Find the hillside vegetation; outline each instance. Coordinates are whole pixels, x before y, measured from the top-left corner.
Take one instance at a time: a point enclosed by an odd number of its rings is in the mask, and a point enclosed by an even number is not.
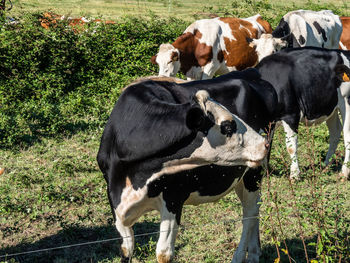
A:
[[[91,24],[78,33],[67,25],[67,20],[59,21],[48,30],[41,27],[39,20],[42,11],[49,9],[50,5],[40,5],[39,1],[18,1],[13,4],[21,5],[25,10],[24,14],[11,13],[20,23],[8,25],[5,13],[0,19],[0,166],[6,169],[0,176],[0,255],[119,237],[114,229],[103,177],[96,164],[96,156],[103,127],[123,87],[131,81],[141,76],[156,74],[157,68],[150,63],[150,57],[156,53],[160,43],[173,41],[195,17],[205,17],[212,13],[245,17],[259,13],[275,27],[285,12],[301,8],[317,10],[329,8],[339,15],[350,15],[346,2],[338,1],[333,4],[322,2],[290,3],[285,6],[278,5],[278,1],[224,1],[230,4],[218,7],[204,4],[197,8],[198,12],[186,17],[160,17],[147,11],[145,16],[118,16],[115,24]],[[341,182],[338,175],[344,153],[344,146],[340,145],[331,165],[325,168],[321,165],[328,147],[327,129],[323,126],[301,129],[300,156],[302,180],[294,183],[287,179],[290,161],[284,145],[283,133],[279,129],[273,147],[271,168],[262,184],[261,231],[262,255],[261,262],[334,262],[350,262],[350,182]],[[216,203],[194,207],[185,207],[183,215],[183,225],[179,233],[176,245],[176,262],[229,262],[240,238],[242,224],[240,220],[241,209],[237,196],[233,193]],[[70,248],[0,259],[9,262],[119,262],[117,241]],[[136,238],[135,262],[155,262],[155,245],[157,233]],[[158,231],[159,217],[157,213],[150,213],[142,218],[135,227],[135,233],[140,234]],[[41,12],[29,11],[29,3]],[[154,3],[165,2],[156,0],[145,3],[150,7]],[[106,14],[111,10],[106,8],[99,13]],[[115,1],[98,1],[108,5]],[[136,1],[141,5],[145,5],[144,1]]]

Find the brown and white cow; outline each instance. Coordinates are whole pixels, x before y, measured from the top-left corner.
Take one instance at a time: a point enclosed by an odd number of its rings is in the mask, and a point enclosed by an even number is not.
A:
[[[342,35],[341,36],[339,45],[340,47],[340,49],[346,50],[350,50],[350,17],[340,17],[343,27]]]
[[[216,74],[220,75],[235,70],[242,70],[246,68],[255,66],[258,62],[258,57],[254,49],[250,47],[247,38],[258,38],[264,33],[271,33],[272,29],[269,23],[258,14],[252,17],[242,19],[236,18],[220,18],[197,20],[188,27],[181,36],[176,39],[172,44],[164,44],[160,45],[159,52],[151,58],[152,63],[159,65],[159,75],[166,76],[175,76],[179,70],[186,75],[188,80],[199,79],[207,79],[211,78]],[[276,49],[280,49],[285,42],[277,38]]]
[[[40,23],[43,28],[48,29],[51,27],[56,27],[59,20],[60,21],[67,20],[68,25],[72,28],[75,33],[79,33],[85,30],[87,25],[89,25],[89,23],[100,24],[102,23],[107,24],[115,24],[115,22],[110,20],[104,21],[100,20],[102,19],[97,19],[91,20],[85,17],[74,18],[70,17],[66,17],[63,15],[59,15],[52,12],[45,12],[40,19]]]

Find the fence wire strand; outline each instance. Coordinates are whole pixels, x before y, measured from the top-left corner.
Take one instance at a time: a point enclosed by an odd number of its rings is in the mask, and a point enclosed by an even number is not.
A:
[[[124,238],[130,238],[133,236],[127,236],[125,237],[119,237],[107,239],[93,241],[73,244],[61,246],[42,249],[33,250],[29,251],[15,253],[9,254],[0,255],[0,258],[6,258],[19,256],[37,253],[48,252],[50,251],[63,249],[81,246],[90,245],[109,242],[114,241],[121,240]],[[230,220],[226,220],[220,221],[220,223],[238,223],[236,222],[252,219],[258,219],[262,217],[263,216],[251,216],[253,217],[248,217],[240,219]],[[165,230],[163,231],[157,231],[133,235],[135,239],[137,237],[149,236],[162,233],[162,232],[166,232],[169,230]],[[177,229],[182,229],[194,227],[194,225],[188,226],[184,225],[180,225]],[[200,226],[203,227],[214,224],[213,222],[203,225]],[[219,222],[214,223],[216,224]]]

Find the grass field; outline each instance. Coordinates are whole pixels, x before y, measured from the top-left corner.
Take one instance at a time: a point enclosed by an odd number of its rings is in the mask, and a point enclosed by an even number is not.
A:
[[[45,138],[26,149],[0,149],[0,167],[5,167],[5,172],[0,176],[0,262],[120,262],[117,240],[12,257],[1,257],[8,254],[96,241],[120,238],[115,230],[106,193],[106,183],[95,162],[103,127],[76,131],[70,137]],[[332,262],[350,263],[350,181],[342,182],[338,176],[344,154],[344,146],[341,142],[331,165],[325,168],[321,165],[328,148],[328,133],[325,124],[317,127],[301,128],[299,156],[303,179],[293,183],[288,178],[290,160],[285,149],[283,131],[279,128],[275,138],[271,160],[271,170],[266,175],[261,186],[262,196],[260,227],[262,254],[260,262],[288,262]],[[271,8],[257,10],[276,23],[281,16],[282,5],[288,4],[288,8],[317,5],[333,8],[341,15],[350,15],[350,4],[345,1],[319,1],[315,2],[293,1],[233,1],[218,0],[214,2],[196,0],[186,1],[115,1],[111,0],[99,1],[80,0],[62,1],[13,0],[14,7],[9,14],[14,16],[27,12],[53,10],[58,13],[76,16],[86,15],[114,19],[124,15],[149,15],[149,11],[161,16],[175,16],[188,21],[211,14],[245,16],[253,14],[258,2]],[[188,206],[184,208],[181,228],[177,237],[175,262],[183,263],[192,262],[198,263],[229,262],[239,241],[242,228],[241,217],[241,206],[235,194],[231,193],[216,203],[197,206]],[[155,262],[155,248],[158,234],[136,237],[135,262]],[[141,218],[134,228],[136,235],[158,232],[159,228],[159,215],[154,211]],[[112,102],[104,107],[109,112],[113,106]]]
[[[1,151],[0,163],[5,164],[6,172],[0,177],[1,195],[0,221],[1,239],[0,255],[106,239],[118,237],[113,226],[113,221],[107,200],[104,180],[98,169],[95,159],[97,152],[101,130],[76,134],[72,137],[60,140],[48,139],[20,152]],[[321,173],[318,167],[327,150],[325,126],[306,130],[309,135],[301,139],[300,157],[304,179],[293,184],[287,179],[289,161],[284,149],[282,132],[277,133],[272,159],[272,168],[271,175],[264,179],[262,187],[261,228],[262,257],[260,262],[272,262],[278,257],[276,247],[278,247],[282,262],[288,262],[287,256],[282,252],[286,245],[294,262],[306,262],[302,239],[308,244],[316,241],[318,233],[325,227],[327,232],[338,235],[338,245],[349,250],[350,182],[342,183],[337,176],[342,154],[341,148],[332,166]],[[188,206],[184,208],[182,223],[176,245],[176,262],[228,262],[239,241],[241,228],[241,208],[236,194],[232,193],[218,202],[196,207]],[[119,262],[117,241],[99,244],[89,245],[17,257],[15,262]],[[136,238],[135,262],[155,262],[155,248],[157,234]],[[158,231],[159,214],[153,212],[141,218],[135,226],[135,235]],[[308,245],[307,250],[310,259],[316,257],[315,248]],[[310,151],[313,147],[318,148],[314,157]],[[330,248],[336,245],[329,243]],[[314,145],[310,143],[313,137]]]
[[[73,16],[80,16],[103,17],[107,19],[114,19],[126,15],[146,15],[150,13],[166,17],[172,16],[188,20],[199,17],[206,17],[207,15],[214,14],[223,16],[236,15],[238,14],[232,10],[238,7],[250,7],[259,2],[267,3],[271,5],[271,9],[265,12],[271,12],[277,15],[277,13],[272,11],[287,7],[290,8],[297,7],[314,2],[328,8],[334,9],[335,7],[343,10],[344,14],[350,15],[350,2],[343,0],[333,0],[305,1],[301,0],[285,1],[264,1],[250,0],[240,1],[236,0],[230,1],[222,0],[210,1],[192,0],[188,1],[182,0],[102,0],[63,0],[59,1],[53,0],[13,0],[14,7],[12,11],[15,14],[19,14],[25,11],[46,11],[50,9],[60,14],[69,14]]]

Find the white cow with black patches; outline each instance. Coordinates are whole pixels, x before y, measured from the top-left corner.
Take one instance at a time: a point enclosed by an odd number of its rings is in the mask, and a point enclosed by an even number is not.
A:
[[[265,139],[250,127],[241,119],[210,98],[208,92],[201,90],[195,93],[192,101],[189,90],[174,83],[148,81],[129,86],[120,97],[112,112],[103,134],[97,160],[107,182],[109,200],[116,223],[116,227],[123,239],[121,247],[122,262],[129,262],[132,256],[134,245],[132,226],[141,215],[150,210],[158,210],[161,214],[160,235],[156,248],[157,261],[163,263],[171,262],[174,255],[174,246],[176,235],[180,221],[182,206],[186,204],[197,204],[216,201],[234,188],[242,201],[243,209],[243,216],[251,219],[244,220],[241,241],[232,262],[241,263],[247,259],[251,262],[259,262],[260,248],[258,226],[259,194],[257,181],[252,179],[254,169],[260,166],[267,154],[268,148]]]
[[[276,50],[275,47],[277,41],[288,41],[286,47],[294,47],[292,48],[311,46],[332,49],[338,49],[340,39],[342,32],[342,24],[339,17],[329,10],[316,11],[306,10],[295,10],[297,11],[292,11],[283,16],[275,30],[270,34],[264,34],[258,39],[251,40],[251,46],[255,48],[259,57],[259,61],[265,57],[271,54],[271,50]]]

